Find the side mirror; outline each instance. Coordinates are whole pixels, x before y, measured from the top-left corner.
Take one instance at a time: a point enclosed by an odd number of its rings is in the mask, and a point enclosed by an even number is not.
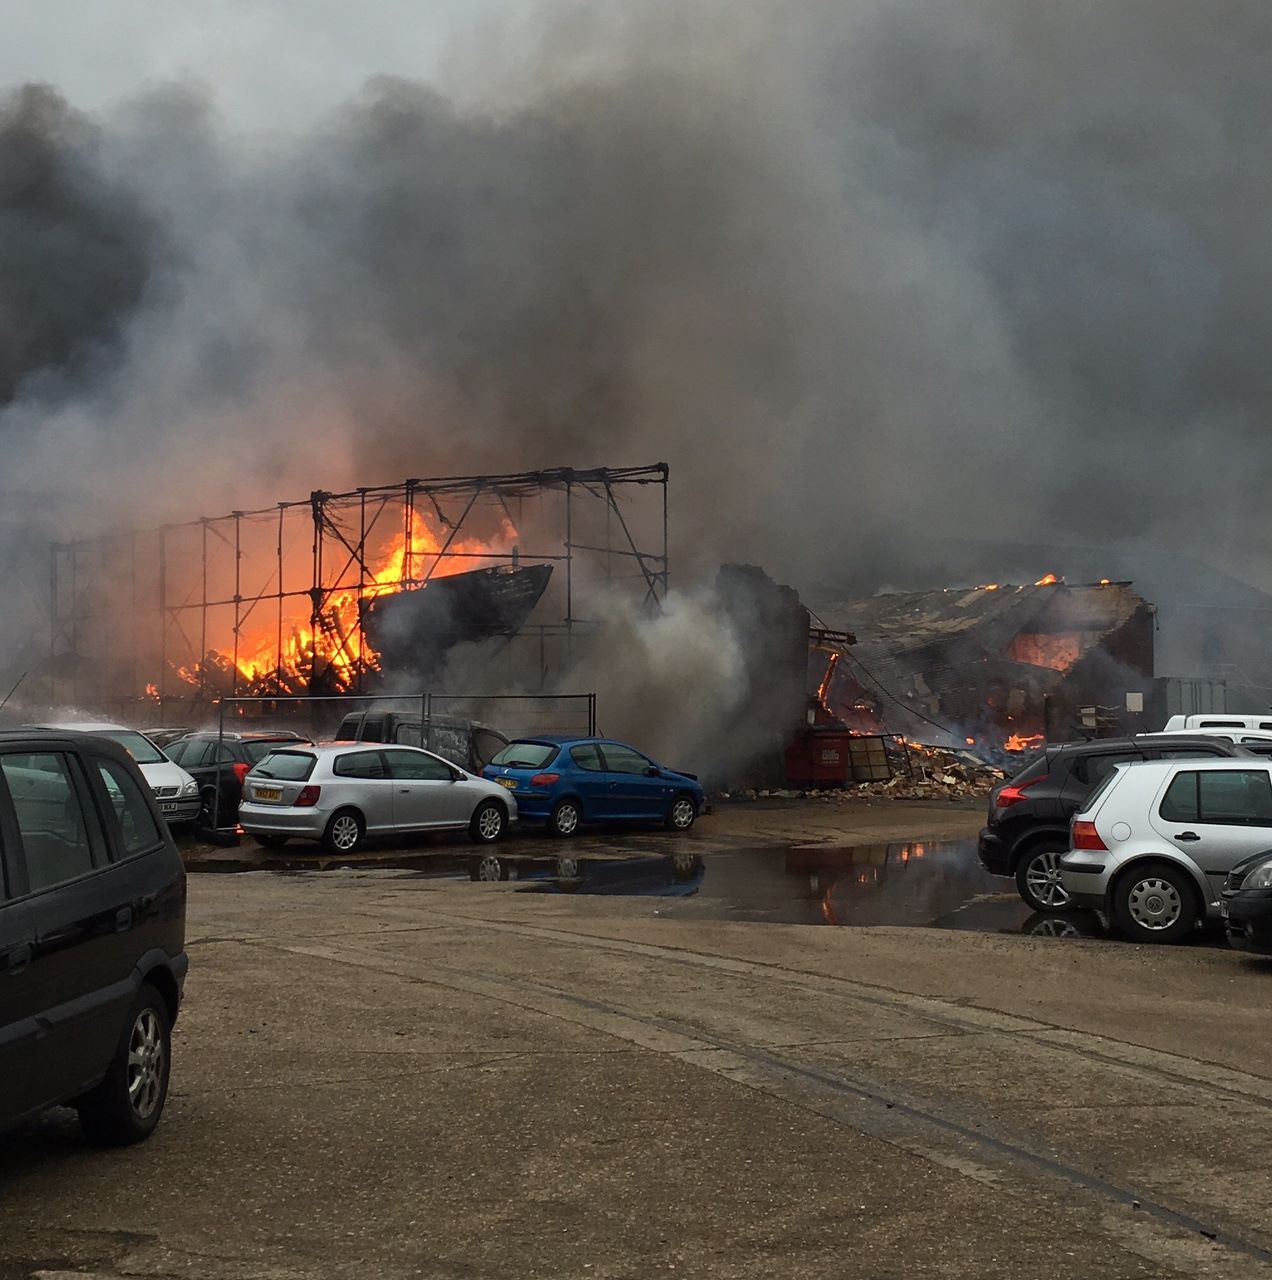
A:
[[[662,773],[661,769],[651,764],[645,771],[647,777],[661,777]]]

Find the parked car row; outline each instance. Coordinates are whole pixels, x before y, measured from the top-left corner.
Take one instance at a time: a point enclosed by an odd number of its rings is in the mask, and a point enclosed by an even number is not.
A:
[[[1226,920],[1230,938],[1241,946],[1272,950],[1272,731],[1262,728],[1272,720],[1228,716],[1162,733],[1073,744],[1048,749],[1015,777],[991,792],[989,820],[978,842],[981,861],[992,873],[1015,876],[1021,897],[1038,912],[1093,908],[1136,942],[1178,943],[1206,920]]]

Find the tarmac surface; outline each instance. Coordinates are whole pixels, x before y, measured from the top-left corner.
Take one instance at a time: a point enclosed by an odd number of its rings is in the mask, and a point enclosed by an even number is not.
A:
[[[86,1147],[65,1111],[0,1139],[0,1280],[69,1273],[107,1277],[805,1277],[1272,1277],[1272,1074],[1266,1054],[1271,964],[1216,947],[1141,948],[1112,938],[1062,940],[1006,931],[1007,882],[978,886],[959,851],[980,822],[979,808],[791,804],[717,813],[688,836],[607,833],[570,844],[568,856],[602,867],[659,862],[657,890],[561,889],[560,846],[526,837],[499,849],[527,861],[524,879],[471,883],[463,845],[432,848],[401,866],[191,876],[188,938],[191,968],[167,1115],[151,1142],[106,1154]],[[985,928],[929,927],[936,880],[991,914]],[[889,908],[828,929],[825,885],[876,881],[830,897],[847,916],[879,880],[881,867]],[[810,923],[781,922],[794,902]]]

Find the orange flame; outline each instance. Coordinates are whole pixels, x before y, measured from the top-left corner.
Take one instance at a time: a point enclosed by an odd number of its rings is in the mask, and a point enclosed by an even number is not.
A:
[[[1010,752],[1020,752],[1041,747],[1045,742],[1045,736],[1041,734],[1033,735],[1028,737],[1013,733],[1004,743],[1004,749]]]
[[[1033,584],[1037,587],[1047,586],[1057,584],[1059,580],[1057,576],[1053,573],[1048,573]]]
[[[227,673],[236,667],[239,687],[267,683],[271,692],[296,686],[296,691],[316,666],[337,689],[353,688],[359,671],[378,670],[378,655],[364,637],[358,624],[360,601],[381,595],[416,588],[435,578],[484,567],[500,560],[519,535],[509,520],[504,520],[498,545],[473,538],[455,538],[443,552],[446,538],[417,510],[409,540],[404,532],[399,532],[377,565],[369,565],[365,583],[331,592],[324,601],[317,620],[317,637],[312,616],[308,611],[282,620],[281,633],[277,620],[255,626],[241,635],[237,661],[220,649],[209,656]],[[197,670],[181,667],[178,674],[192,683],[200,682]]]

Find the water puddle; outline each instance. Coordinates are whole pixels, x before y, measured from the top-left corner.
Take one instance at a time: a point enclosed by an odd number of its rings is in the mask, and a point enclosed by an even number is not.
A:
[[[1112,936],[1096,912],[1036,914],[1020,900],[1011,881],[991,875],[980,866],[973,840],[908,842],[840,848],[809,845],[716,852],[704,858],[692,855],[554,859],[508,865],[502,878],[521,879],[520,892],[654,897],[679,900],[659,904],[659,914],[670,917],[845,926],[911,926],[1069,938],[1100,938]]]

